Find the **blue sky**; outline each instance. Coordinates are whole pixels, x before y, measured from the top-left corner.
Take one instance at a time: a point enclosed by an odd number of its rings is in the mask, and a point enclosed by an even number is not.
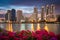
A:
[[[55,4],[56,8],[56,14],[59,14],[60,12],[60,0],[0,0],[0,10],[6,10],[14,8],[14,9],[19,10],[17,9],[23,10],[24,13],[32,13],[33,11],[34,6],[37,6],[38,8],[39,10],[43,4],[44,5],[50,4],[48,5],[53,4]]]

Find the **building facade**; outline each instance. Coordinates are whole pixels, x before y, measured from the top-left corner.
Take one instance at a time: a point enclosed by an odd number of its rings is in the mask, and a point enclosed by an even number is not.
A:
[[[21,22],[22,16],[22,10],[17,10],[17,16],[16,14],[17,18],[17,22]]]
[[[44,17],[45,15],[44,16],[45,12],[44,6],[42,6],[41,11],[41,21],[45,21]]]
[[[16,21],[16,11],[17,10],[13,9],[11,11],[11,21]]]

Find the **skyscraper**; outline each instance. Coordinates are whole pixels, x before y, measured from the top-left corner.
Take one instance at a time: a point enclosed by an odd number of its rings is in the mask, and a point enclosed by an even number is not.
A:
[[[16,11],[17,10],[13,9],[11,11],[11,21],[16,21]]]
[[[17,22],[21,22],[22,16],[22,10],[17,10]]]
[[[50,12],[47,12],[50,14],[46,17],[47,21],[52,22],[56,21],[55,9],[55,6],[52,4],[50,7]]]
[[[45,11],[44,13],[45,9],[44,11],[44,6],[42,6],[41,11],[41,21],[45,21],[44,19],[44,15]]]
[[[5,19],[8,21],[10,21],[11,17],[11,10],[7,10],[7,12],[5,16]]]
[[[37,22],[38,12],[38,11],[37,7],[34,7],[34,13],[35,17],[34,17],[36,22]]]
[[[46,5],[46,22],[48,18],[48,16],[50,16],[50,9],[49,5]]]
[[[51,7],[50,12],[51,10],[51,14],[55,13],[55,7],[52,3]]]
[[[50,10],[49,5],[46,5],[46,14],[47,16],[50,12]]]

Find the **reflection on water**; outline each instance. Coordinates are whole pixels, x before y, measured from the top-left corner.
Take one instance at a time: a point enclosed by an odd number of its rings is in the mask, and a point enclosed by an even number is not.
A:
[[[37,30],[40,30],[40,24],[38,22],[37,26]]]
[[[37,23],[34,24],[30,23],[23,23],[21,24],[0,24],[0,27],[10,31],[15,31],[28,30],[33,31],[37,30],[46,29],[47,31],[51,31],[55,33],[56,33],[60,32],[59,29],[60,31],[59,27],[60,29],[59,25],[60,27],[60,25],[55,23],[53,24],[40,23],[35,24]]]
[[[21,24],[21,26],[20,30],[25,30],[25,24]]]
[[[7,27],[5,29],[9,31],[13,31],[13,30],[12,26],[14,25],[10,24],[7,23],[5,27]]]
[[[49,30],[47,25],[46,23],[44,29],[48,31],[49,33]]]

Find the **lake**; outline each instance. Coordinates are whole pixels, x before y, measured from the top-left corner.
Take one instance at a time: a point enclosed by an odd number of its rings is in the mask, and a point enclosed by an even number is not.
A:
[[[25,30],[36,31],[37,30],[46,29],[47,31],[51,31],[57,34],[58,33],[60,33],[60,24],[58,23],[26,23],[16,24],[18,23],[13,24],[1,23],[0,22],[0,27],[7,30],[13,30],[14,32],[17,31]]]

